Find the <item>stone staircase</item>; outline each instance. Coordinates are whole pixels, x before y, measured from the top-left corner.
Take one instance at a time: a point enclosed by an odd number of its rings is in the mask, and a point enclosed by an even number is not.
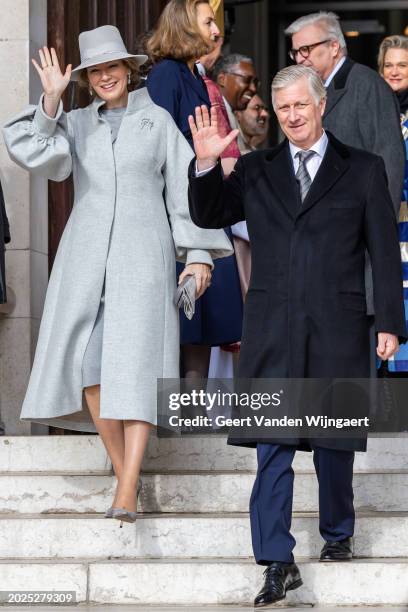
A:
[[[109,461],[97,436],[0,437],[0,590],[75,590],[78,601],[105,604],[182,605],[250,604],[262,582],[262,569],[253,563],[248,514],[248,501],[256,467],[254,450],[228,447],[224,438],[214,436],[176,440],[152,438],[145,459],[140,509],[143,513],[135,524],[124,524],[121,530],[117,521],[104,519],[103,514],[110,503],[115,484]],[[351,563],[319,563],[317,559],[322,543],[318,530],[317,487],[310,454],[298,452],[296,460],[293,533],[297,541],[296,553],[305,586],[288,594],[287,603],[298,604],[352,606],[408,605],[408,437],[390,439],[369,439],[369,453],[356,456],[354,484],[357,519],[355,542],[356,560]]]

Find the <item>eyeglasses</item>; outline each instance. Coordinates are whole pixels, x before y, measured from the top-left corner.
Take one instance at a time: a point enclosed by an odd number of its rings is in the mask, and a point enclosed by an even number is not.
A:
[[[257,77],[255,77],[248,75],[244,75],[240,73],[232,72],[227,72],[227,74],[230,74],[241,78],[245,85],[249,86],[252,82],[256,89],[260,86],[261,82]]]
[[[302,46],[298,49],[291,49],[289,52],[289,57],[294,61],[296,61],[296,58],[299,53],[304,59],[305,59],[309,56],[312,50],[318,46],[326,43],[331,41],[328,39],[309,45],[306,45]]]

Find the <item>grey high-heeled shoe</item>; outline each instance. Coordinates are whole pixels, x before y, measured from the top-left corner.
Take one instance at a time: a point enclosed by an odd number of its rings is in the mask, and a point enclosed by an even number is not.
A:
[[[123,525],[123,522],[127,522],[132,523],[136,521],[137,515],[139,513],[135,512],[129,511],[123,508],[117,508],[113,507],[112,510],[112,518],[120,521],[120,527],[124,526]]]
[[[113,516],[113,510],[115,510],[115,508],[114,507],[110,507],[105,513],[105,518],[117,518]],[[142,480],[143,479],[139,478],[136,495],[136,500],[138,500],[142,487]],[[129,522],[133,522],[135,521],[131,521]],[[135,514],[137,513],[132,513]]]
[[[105,513],[104,517],[107,518],[112,518],[112,512],[113,508],[111,506],[110,509],[109,507]]]

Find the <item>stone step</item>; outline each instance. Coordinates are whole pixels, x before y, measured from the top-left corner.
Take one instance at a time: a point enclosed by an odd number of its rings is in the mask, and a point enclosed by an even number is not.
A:
[[[198,437],[185,437],[181,439],[160,438],[151,435],[144,462],[144,469],[152,471],[182,470],[187,467],[191,470],[256,470],[256,449],[248,448],[227,445],[225,437],[216,436]],[[408,465],[408,435],[396,438],[368,438],[368,451],[364,453],[356,453],[355,462],[355,469],[360,471],[369,470],[391,470],[406,469]],[[293,465],[295,470],[313,470],[312,453],[306,452],[297,452]]]
[[[248,612],[248,605],[190,605],[183,606],[180,612]],[[141,612],[141,606],[138,604],[109,604],[109,612]],[[373,606],[358,606],[358,610],[352,606],[337,606],[330,612],[373,612]],[[83,603],[80,609],[81,612],[107,612],[107,606],[103,604],[89,604]],[[406,612],[407,608],[404,606],[375,606],[375,612]],[[175,612],[174,606],[160,605],[149,605],[146,612]],[[0,612],[27,612],[27,606],[3,606]],[[35,612],[50,612],[49,606],[35,605]],[[327,606],[313,606],[313,612],[328,612]],[[58,605],[58,612],[65,611],[72,612],[72,606],[62,606]],[[275,607],[284,608],[293,607],[283,603]],[[312,608],[312,605],[305,605],[301,608]]]
[[[255,475],[251,472],[210,472],[204,473],[176,472],[157,474],[144,474],[139,510],[145,512],[190,513],[223,512],[246,512]],[[15,475],[0,475],[0,513],[96,513],[104,512],[111,503],[116,482],[113,476],[57,474],[21,474]],[[406,511],[408,507],[408,470],[396,472],[357,472],[354,476],[355,506],[358,511]],[[298,472],[295,479],[294,496],[294,511],[315,512],[318,508],[317,479],[313,472]]]
[[[254,597],[262,584],[262,568],[255,565],[252,559],[244,560],[226,558],[217,560],[212,559],[113,560],[99,561],[79,560],[74,563],[68,560],[33,560],[29,562],[18,559],[0,562],[3,590],[74,590],[77,594],[77,601],[105,604],[174,605],[220,605],[224,604],[251,605]],[[285,603],[296,605],[338,605],[345,606],[384,605],[406,605],[408,601],[408,581],[404,579],[408,574],[408,558],[388,560],[379,559],[357,560],[350,563],[323,563],[307,560],[298,560],[304,586],[288,593]]]
[[[28,472],[71,472],[95,474],[111,474],[111,464],[99,437],[94,435],[71,435],[67,436],[10,436],[0,437],[0,471],[9,473]],[[189,470],[256,470],[256,453],[254,449],[228,446],[225,437],[216,436],[192,437],[177,439],[161,438],[151,435],[144,462],[144,469],[150,471],[184,470],[187,466]],[[357,470],[369,470],[406,469],[408,464],[408,436],[396,438],[370,438],[368,444],[368,453],[356,453],[355,466]],[[293,463],[296,470],[312,469],[312,453],[298,452]]]
[[[249,516],[245,514],[157,515],[140,515],[135,524],[124,524],[121,530],[117,521],[104,519],[101,515],[19,515],[3,515],[0,521],[1,558],[107,558],[152,558],[171,557],[175,558],[204,557],[219,558],[227,556],[234,558],[247,558],[252,556]],[[354,544],[354,554],[358,557],[408,557],[408,513],[370,513],[357,516]],[[301,557],[318,558],[323,543],[318,528],[318,518],[316,513],[295,513],[292,522],[292,532],[297,542],[295,553]]]
[[[73,472],[95,474],[111,474],[111,463],[98,435],[72,435],[66,436],[52,435],[50,436],[8,436],[0,437],[0,471],[9,473],[28,472],[42,472],[51,470],[55,472]]]
[[[176,612],[249,612],[248,605],[243,604],[233,605],[193,605],[183,606]],[[109,612],[175,612],[175,606],[169,605],[149,605],[145,611],[143,607],[137,604],[109,604]],[[333,611],[333,605],[329,609],[332,612],[407,612],[406,606],[386,606],[375,606],[375,610],[373,611],[373,606],[358,606],[357,611],[355,606],[335,606]],[[107,612],[107,607],[105,604],[81,603],[80,612]],[[27,606],[5,606],[1,607],[1,612],[27,612]],[[299,607],[305,609],[313,607],[313,612],[328,612],[328,607],[329,606],[314,606],[305,604]],[[50,612],[50,606],[35,605],[35,612]],[[62,606],[58,605],[57,612],[72,612],[72,606]],[[272,607],[285,608],[294,607],[284,603]]]

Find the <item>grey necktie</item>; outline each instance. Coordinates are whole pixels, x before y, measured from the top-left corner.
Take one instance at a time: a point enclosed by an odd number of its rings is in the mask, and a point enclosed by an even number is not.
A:
[[[299,185],[301,201],[303,202],[309,190],[312,181],[309,173],[306,166],[306,161],[314,155],[315,155],[315,151],[298,151],[295,156],[299,159],[299,165],[298,169],[296,173],[296,179]]]

